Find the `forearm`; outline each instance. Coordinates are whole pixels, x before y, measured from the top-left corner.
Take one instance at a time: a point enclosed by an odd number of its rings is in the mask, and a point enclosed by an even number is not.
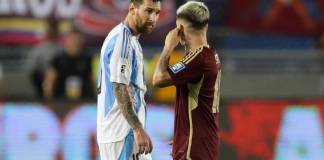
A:
[[[167,69],[169,65],[170,57],[170,55],[172,51],[167,49],[163,49],[163,50],[159,59],[154,73],[153,80],[153,85],[159,87],[164,87],[172,85],[172,80],[167,70]]]
[[[121,112],[131,127],[134,129],[143,127],[137,115],[134,110],[133,104],[131,101],[131,99],[127,90],[127,86],[123,84],[115,83],[113,83],[114,92],[117,100],[117,102]]]
[[[53,69],[51,68],[47,70],[46,74],[43,88],[44,92],[44,97],[48,99],[51,99],[53,96],[53,91],[54,83],[56,79],[57,75],[56,71]]]

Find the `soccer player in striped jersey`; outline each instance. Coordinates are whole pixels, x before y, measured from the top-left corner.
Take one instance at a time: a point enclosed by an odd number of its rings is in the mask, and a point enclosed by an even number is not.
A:
[[[219,96],[221,71],[220,70],[220,62],[217,54],[214,49],[209,46],[206,37],[208,27],[209,15],[209,9],[201,2],[189,1],[178,8],[176,22],[178,27],[170,31],[165,40],[165,45],[154,73],[153,84],[158,87],[164,87],[172,85],[176,86],[175,120],[173,144],[172,157],[176,160],[218,160],[219,150]],[[185,46],[186,54],[183,59],[174,65],[169,66],[170,54],[179,43]]]
[[[129,11],[124,21],[112,29],[104,41],[101,51],[100,64],[98,76],[98,97],[97,104],[98,108],[97,115],[97,138],[100,152],[101,160],[123,160],[136,159],[147,160],[151,159],[150,154],[153,148],[151,140],[149,136],[144,129],[146,116],[146,105],[144,99],[144,95],[146,91],[146,85],[144,80],[143,61],[143,52],[140,44],[138,40],[141,34],[151,33],[159,17],[161,6],[161,0],[131,0],[129,7]]]

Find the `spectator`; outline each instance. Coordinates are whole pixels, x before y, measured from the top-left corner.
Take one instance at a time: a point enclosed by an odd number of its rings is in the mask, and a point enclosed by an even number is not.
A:
[[[34,88],[39,99],[43,97],[43,87],[44,76],[46,71],[49,66],[48,65],[53,57],[62,50],[62,46],[59,44],[58,40],[59,34],[58,23],[55,21],[50,21],[49,23],[48,21],[47,34],[47,41],[38,45],[32,49],[28,55],[27,60],[26,68]]]
[[[322,75],[320,77],[320,85],[319,90],[320,88],[320,93],[323,97],[324,95],[324,34],[323,32],[319,38],[318,48],[319,50],[320,56],[319,61],[320,59],[320,65],[322,73]]]
[[[65,40],[64,49],[59,55],[55,56],[51,62],[51,66],[47,71],[44,86],[44,93],[46,98],[49,99],[55,98],[58,99],[72,99],[74,100],[82,98],[85,99],[93,98],[94,94],[94,89],[93,84],[91,64],[91,56],[85,52],[84,47],[84,41],[82,33],[74,28],[67,36]]]
[[[320,36],[319,41],[319,47],[321,51],[321,54],[324,55],[324,33]]]
[[[321,65],[322,72],[323,70],[324,72],[323,68],[324,70],[324,32],[322,35],[321,33],[319,37],[318,38],[318,42],[316,48],[318,48],[319,52],[319,57]]]

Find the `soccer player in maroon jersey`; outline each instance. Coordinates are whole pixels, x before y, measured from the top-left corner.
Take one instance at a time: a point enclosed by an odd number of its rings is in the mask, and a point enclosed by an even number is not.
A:
[[[206,37],[208,27],[209,15],[208,9],[202,2],[190,1],[179,7],[177,11],[177,27],[169,32],[165,40],[165,44],[155,71],[153,79],[153,85],[159,87],[164,87],[172,85],[176,86],[175,120],[172,156],[175,160],[218,160],[219,152],[219,96],[221,71],[220,70],[220,62],[217,54],[214,49],[209,46]],[[175,48],[180,42],[185,48],[186,54],[183,59],[174,65],[169,66],[170,55]]]

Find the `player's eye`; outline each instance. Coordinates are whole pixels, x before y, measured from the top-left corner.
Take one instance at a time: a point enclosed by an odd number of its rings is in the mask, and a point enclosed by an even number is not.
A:
[[[146,9],[145,11],[150,14],[152,14],[154,10],[152,9]]]

